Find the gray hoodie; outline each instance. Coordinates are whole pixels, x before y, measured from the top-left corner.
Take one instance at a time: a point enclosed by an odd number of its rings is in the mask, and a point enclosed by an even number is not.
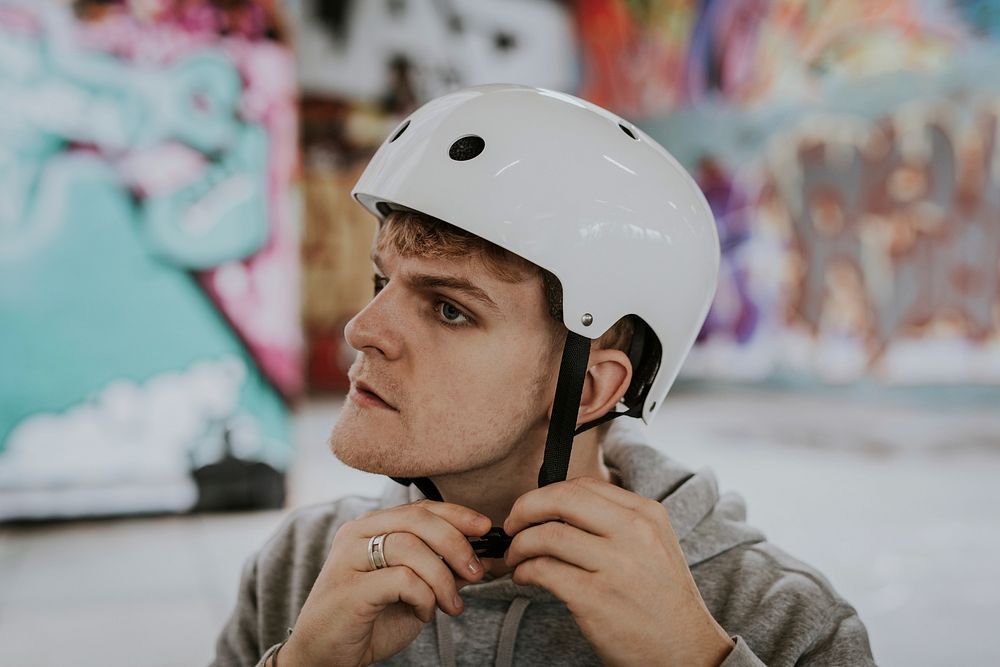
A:
[[[822,574],[767,542],[762,532],[746,524],[743,498],[731,492],[720,496],[714,474],[706,468],[693,472],[644,443],[640,428],[615,426],[604,442],[605,461],[619,476],[623,487],[664,504],[695,581],[711,614],[734,640],[734,648],[722,666],[862,666],[874,664],[866,630],[853,607],[838,595]],[[563,603],[542,589],[514,584],[508,575],[462,588],[465,611],[455,619],[438,610],[435,623],[429,623],[407,648],[379,665],[507,666],[512,665],[581,666],[602,664]],[[422,497],[418,491],[389,482],[381,499],[354,496],[294,511],[265,545],[245,565],[235,608],[219,638],[214,666],[259,665],[288,634],[327,556],[334,534],[342,524],[370,510],[412,502]]]

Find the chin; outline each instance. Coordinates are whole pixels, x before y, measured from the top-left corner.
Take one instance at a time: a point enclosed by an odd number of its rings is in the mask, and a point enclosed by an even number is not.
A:
[[[397,462],[390,461],[389,457],[380,452],[374,452],[369,448],[359,448],[346,445],[334,439],[331,443],[331,449],[334,455],[343,463],[353,468],[364,472],[397,477],[406,477],[411,476],[410,471],[406,470],[404,466],[399,466]]]
[[[477,469],[498,459],[511,448],[490,440],[477,440],[475,436],[481,431],[466,424],[448,423],[433,429],[414,427],[404,421],[346,408],[334,426],[329,441],[331,452],[344,464],[365,472],[395,477],[430,477],[455,474]],[[521,438],[502,438],[501,442],[520,442]]]
[[[337,459],[346,465],[365,472],[395,477],[419,477],[437,473],[431,470],[437,466],[429,465],[425,459],[422,466],[418,462],[418,455],[412,446],[412,441],[373,434],[370,430],[355,429],[352,424],[338,422],[330,436],[329,444],[331,451]],[[411,442],[411,447],[400,446],[402,441]]]

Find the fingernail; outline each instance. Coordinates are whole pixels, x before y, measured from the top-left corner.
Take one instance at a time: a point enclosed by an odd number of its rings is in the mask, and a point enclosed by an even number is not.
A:
[[[482,567],[478,557],[473,556],[475,557],[469,561],[468,566],[469,570],[473,573],[478,573]]]
[[[462,598],[458,595],[456,593],[456,595],[453,602],[454,602],[454,606],[460,610],[463,606],[463,602]]]

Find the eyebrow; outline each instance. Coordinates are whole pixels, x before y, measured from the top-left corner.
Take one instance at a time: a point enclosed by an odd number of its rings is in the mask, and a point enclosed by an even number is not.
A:
[[[435,274],[405,274],[402,278],[409,284],[418,289],[428,290],[433,289],[449,289],[462,293],[494,311],[500,314],[501,310],[485,291],[464,279],[451,276]],[[379,271],[384,271],[378,253],[372,253],[371,257],[372,261]]]

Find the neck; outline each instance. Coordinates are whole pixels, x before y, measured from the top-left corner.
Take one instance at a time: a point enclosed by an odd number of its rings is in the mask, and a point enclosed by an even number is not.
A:
[[[538,472],[543,459],[544,447],[543,443],[529,447],[515,446],[508,456],[486,467],[460,473],[435,476],[432,480],[445,501],[471,508],[489,517],[495,526],[500,526],[507,517],[514,502],[521,496],[537,487]],[[574,438],[572,454],[566,479],[584,476],[610,481],[609,470],[604,463],[596,432],[589,431]]]
[[[494,526],[502,526],[517,498],[536,488],[538,473],[543,459],[544,441],[540,445],[528,448],[514,447],[509,456],[488,467],[461,473],[433,477],[432,480],[445,501],[474,509],[490,518]],[[586,476],[611,482],[611,475],[603,460],[601,448],[595,429],[574,437],[572,454],[566,479]],[[501,558],[491,562],[483,562],[489,572],[495,576],[500,576],[508,571]]]

